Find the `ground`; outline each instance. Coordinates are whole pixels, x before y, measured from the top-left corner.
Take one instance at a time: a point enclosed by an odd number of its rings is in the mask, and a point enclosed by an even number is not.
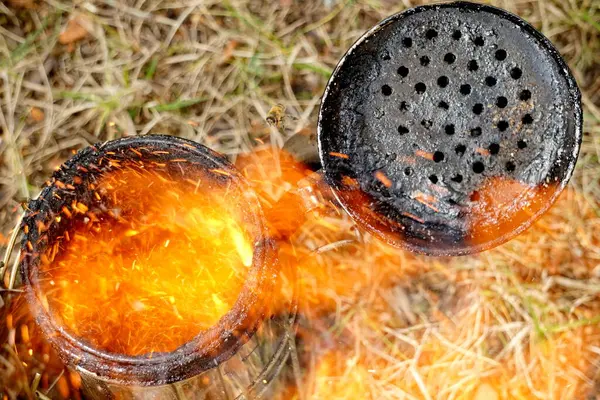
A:
[[[529,230],[505,245],[479,255],[449,259],[421,257],[393,249],[358,231],[343,213],[312,214],[293,239],[294,248],[306,256],[298,267],[303,278],[299,320],[304,356],[298,385],[281,385],[282,397],[326,399],[600,399],[600,3],[593,0],[501,0],[488,2],[518,14],[544,33],[560,50],[581,87],[584,112],[584,138],[575,176],[555,207]],[[112,1],[8,0],[0,3],[0,242],[6,247],[24,201],[36,195],[53,170],[75,151],[90,144],[127,135],[162,133],[193,139],[236,160],[250,151],[280,148],[289,136],[314,134],[320,98],[334,66],[351,44],[370,27],[386,16],[425,2],[405,0],[286,0]],[[13,291],[3,289],[4,306],[0,310],[0,396],[33,398],[32,385],[44,396],[78,398],[78,378],[66,372],[36,333],[19,296],[18,278]],[[270,109],[279,103],[286,107],[283,124],[267,123]],[[3,280],[8,287],[13,264],[9,264]],[[262,174],[276,181],[276,167]]]

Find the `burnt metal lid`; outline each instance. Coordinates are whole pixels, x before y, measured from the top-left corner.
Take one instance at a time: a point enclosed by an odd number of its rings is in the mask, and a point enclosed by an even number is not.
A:
[[[524,230],[551,206],[572,175],[581,143],[582,116],[579,90],[567,66],[549,40],[519,17],[497,8],[462,2],[417,7],[384,20],[359,39],[340,61],[327,86],[320,110],[318,133],[319,151],[325,174],[340,202],[358,224],[391,244],[429,255],[458,255],[479,252],[501,244]]]

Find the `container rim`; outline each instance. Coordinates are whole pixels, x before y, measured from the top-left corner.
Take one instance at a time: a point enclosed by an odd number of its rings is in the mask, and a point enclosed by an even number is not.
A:
[[[94,375],[103,380],[131,385],[150,386],[167,384],[185,380],[217,366],[228,359],[252,337],[266,313],[268,292],[272,290],[278,266],[275,241],[269,237],[261,207],[257,197],[246,181],[225,157],[195,142],[173,136],[159,135],[148,135],[113,140],[83,149],[61,167],[54,175],[50,184],[43,189],[37,199],[31,201],[21,227],[29,226],[29,233],[24,235],[21,245],[21,276],[24,283],[27,301],[34,317],[44,334],[66,364]],[[36,222],[49,211],[48,200],[58,189],[52,182],[70,177],[77,166],[93,164],[110,152],[137,149],[161,149],[177,154],[177,158],[186,158],[207,171],[216,168],[227,173],[228,183],[244,190],[245,198],[253,206],[245,208],[259,237],[255,238],[253,262],[242,288],[234,305],[213,327],[201,332],[193,339],[171,352],[137,356],[120,355],[97,349],[72,335],[56,322],[44,307],[40,295],[40,288],[36,281],[40,253]],[[28,243],[33,246],[33,250],[28,249]]]

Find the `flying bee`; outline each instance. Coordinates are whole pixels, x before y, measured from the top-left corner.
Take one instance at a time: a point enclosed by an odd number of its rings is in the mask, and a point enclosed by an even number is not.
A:
[[[281,104],[277,104],[270,109],[267,115],[266,120],[268,124],[280,130],[285,130],[285,113],[286,107]]]

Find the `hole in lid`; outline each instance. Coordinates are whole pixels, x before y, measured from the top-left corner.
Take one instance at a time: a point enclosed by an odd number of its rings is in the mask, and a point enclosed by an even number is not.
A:
[[[412,39],[410,37],[406,37],[402,39],[402,43],[406,48],[410,48],[412,45]]]
[[[420,82],[415,85],[415,90],[417,93],[418,94],[423,94],[426,90],[426,85],[422,82]]]
[[[392,88],[388,85],[383,85],[381,89],[383,95],[386,96],[390,96],[392,93]]]
[[[466,151],[466,147],[467,146],[460,144],[455,147],[455,151],[457,155],[462,156]]]
[[[509,172],[514,172],[516,168],[516,166],[513,161],[508,161],[505,165],[506,170]]]
[[[491,143],[488,148],[490,154],[495,155],[499,153],[500,149],[500,145],[496,143]]]
[[[473,106],[472,110],[474,114],[479,115],[483,112],[484,108],[483,104],[479,103],[478,103]]]
[[[464,95],[467,95],[471,93],[471,86],[468,84],[464,84],[460,86],[460,93]]]
[[[411,175],[413,171],[411,167],[406,167],[404,170],[404,174],[407,176],[410,176]]]
[[[461,174],[457,174],[451,178],[451,180],[457,183],[461,183],[463,180],[463,176]]]
[[[397,71],[398,74],[402,77],[406,77],[408,75],[409,71],[409,69],[408,68],[404,66],[400,66]]]
[[[433,161],[437,163],[438,163],[444,160],[444,153],[440,151],[435,151],[433,155]]]
[[[477,137],[481,136],[482,132],[482,129],[480,127],[476,127],[470,130],[470,135],[473,137]]]
[[[483,38],[484,37],[478,36],[473,41],[476,46],[484,46],[485,42]]]
[[[448,110],[449,108],[449,104],[443,101],[441,101],[438,103],[438,107],[443,109]]]
[[[430,174],[429,179],[433,184],[437,184],[438,180],[438,177],[435,175],[431,175]]]
[[[457,205],[458,203],[453,199],[448,199],[447,202],[452,205]]]
[[[454,135],[455,133],[455,126],[452,124],[450,124],[445,126],[445,133],[449,135]]]
[[[474,202],[479,201],[480,199],[480,195],[478,191],[473,191],[470,196],[470,200]]]
[[[422,120],[421,123],[421,125],[427,129],[429,129],[432,125],[432,121],[430,120]]]
[[[477,174],[484,172],[485,168],[484,164],[480,161],[477,161],[472,164],[472,166],[473,172]]]
[[[460,30],[455,30],[452,34],[452,38],[455,40],[459,40],[462,36],[462,34]]]
[[[502,132],[507,130],[509,126],[509,123],[506,121],[503,120],[498,122],[497,126],[499,130],[500,131]]]
[[[527,147],[527,143],[523,140],[519,140],[517,143],[517,145],[519,149],[523,149]]]
[[[451,53],[447,53],[444,57],[444,61],[449,64],[453,64],[455,62],[456,58],[456,56],[455,55]]]
[[[522,119],[523,124],[527,124],[526,125],[533,123],[533,117],[529,114],[525,114]]]
[[[431,40],[438,36],[438,35],[437,31],[433,29],[428,29],[426,33],[426,38],[430,40]]]
[[[510,74],[513,79],[519,79],[522,75],[522,71],[519,67],[515,67],[511,69]]]
[[[526,101],[530,99],[531,97],[531,92],[528,90],[526,89],[520,92],[519,99],[523,101]]]
[[[505,108],[507,106],[508,102],[507,98],[503,96],[499,96],[496,101],[496,103],[497,107],[501,108]]]
[[[471,60],[470,62],[469,60],[468,67],[469,71],[477,71],[479,67],[477,61],[475,60]]]
[[[403,111],[407,111],[409,108],[409,106],[407,102],[406,101],[402,101],[400,104],[400,110]]]
[[[403,135],[409,133],[409,129],[406,127],[402,125],[400,125],[397,130],[400,135]]]
[[[427,66],[430,62],[430,60],[428,56],[422,56],[420,59],[420,64],[423,66]]]
[[[495,53],[495,58],[500,61],[501,61],[505,60],[507,56],[507,52],[503,49],[497,49]]]
[[[440,76],[437,81],[438,86],[439,86],[442,88],[444,88],[448,86],[449,82],[449,78],[445,76]]]
[[[485,78],[485,81],[486,85],[490,87],[495,86],[497,82],[496,78],[492,77],[493,76],[489,76]]]

